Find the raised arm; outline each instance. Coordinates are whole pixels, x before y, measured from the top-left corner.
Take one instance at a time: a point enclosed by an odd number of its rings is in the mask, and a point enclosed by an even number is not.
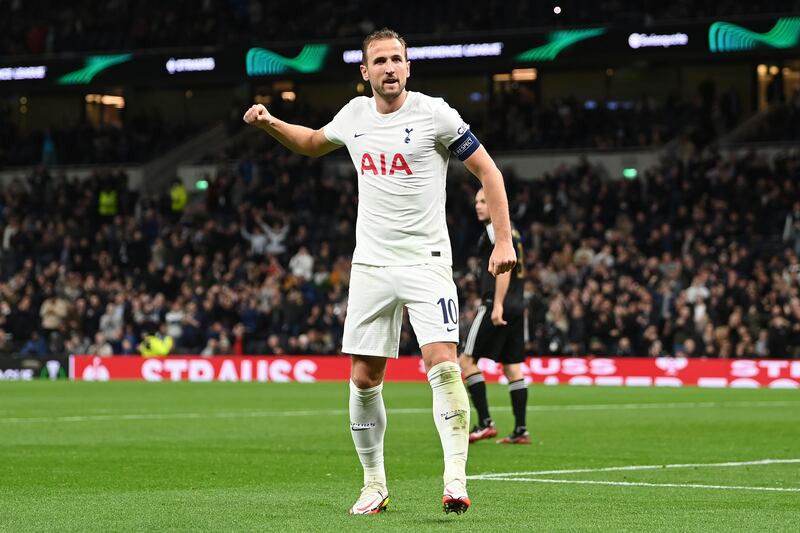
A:
[[[502,175],[485,148],[481,145],[464,162],[466,168],[481,181],[495,234],[495,245],[489,261],[488,271],[494,276],[512,270],[516,263],[516,255],[513,245],[509,213],[508,203]]]
[[[271,115],[265,106],[261,104],[257,104],[250,107],[244,115],[243,120],[248,124],[263,130],[289,149],[299,154],[312,157],[320,157],[342,146],[331,142],[326,138],[322,129],[314,130],[304,126],[288,123],[280,120]]]

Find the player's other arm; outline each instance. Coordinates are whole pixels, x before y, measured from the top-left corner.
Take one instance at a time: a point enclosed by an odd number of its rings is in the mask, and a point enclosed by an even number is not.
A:
[[[287,123],[272,116],[264,105],[257,104],[250,107],[244,115],[243,120],[248,124],[263,130],[289,149],[299,154],[312,157],[319,157],[341,147],[340,145],[330,142],[326,137],[322,129],[315,130],[304,126]]]
[[[467,169],[477,177],[482,184],[495,234],[495,245],[489,261],[488,269],[494,276],[512,270],[516,263],[516,255],[513,245],[508,203],[502,175],[491,157],[481,144],[464,162]]]
[[[511,271],[496,276],[494,300],[491,315],[492,323],[496,326],[502,326],[507,324],[503,317],[504,309],[504,301],[507,294],[510,283],[511,275]]]

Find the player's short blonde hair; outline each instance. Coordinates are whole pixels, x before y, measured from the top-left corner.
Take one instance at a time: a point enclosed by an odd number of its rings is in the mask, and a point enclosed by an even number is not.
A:
[[[397,39],[402,45],[405,54],[405,58],[407,61],[407,46],[404,38],[395,31],[385,27],[384,28],[377,30],[365,37],[365,38],[362,44],[362,64],[367,65],[367,48],[374,41],[386,39]]]

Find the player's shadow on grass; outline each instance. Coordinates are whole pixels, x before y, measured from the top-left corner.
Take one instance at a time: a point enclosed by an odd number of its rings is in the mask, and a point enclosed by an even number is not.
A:
[[[443,515],[436,517],[432,516],[430,517],[421,517],[416,520],[420,525],[451,525],[453,521],[464,520],[469,520],[469,518],[465,516],[461,516],[453,514],[448,515]]]

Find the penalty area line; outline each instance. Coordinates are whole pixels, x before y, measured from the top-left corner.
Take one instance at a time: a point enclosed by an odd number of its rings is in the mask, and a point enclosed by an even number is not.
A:
[[[494,478],[503,479],[507,478],[512,479],[519,476],[559,475],[564,474],[608,472],[623,471],[651,470],[690,468],[719,468],[768,465],[775,464],[785,464],[800,463],[800,459],[762,459],[758,460],[731,462],[709,463],[684,463],[653,465],[635,465],[579,469],[550,470],[518,472],[494,473],[481,474],[473,477],[475,479],[492,479]],[[474,479],[471,476],[467,479]]]
[[[569,480],[538,478],[521,478],[499,477],[469,476],[468,479],[473,480],[526,482],[561,484],[600,485],[662,488],[687,488],[706,489],[729,490],[746,490],[761,491],[784,492],[800,492],[800,488],[766,487],[738,486],[693,484],[659,483],[637,482],[604,481],[594,480]]]

